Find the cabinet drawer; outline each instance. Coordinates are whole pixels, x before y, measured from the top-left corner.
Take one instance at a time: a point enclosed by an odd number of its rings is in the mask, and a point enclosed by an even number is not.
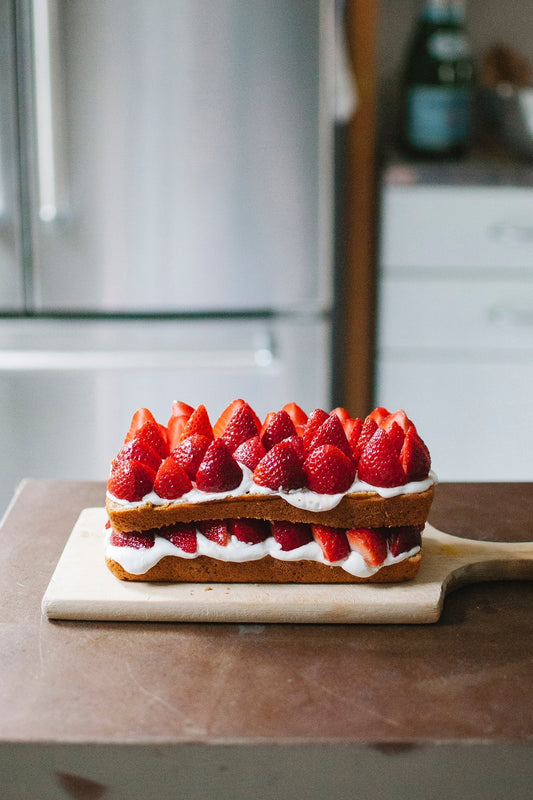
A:
[[[384,270],[408,268],[437,269],[521,268],[533,270],[533,190],[527,187],[424,186],[385,186],[383,191],[381,219],[381,263]]]
[[[378,306],[378,351],[434,349],[467,352],[484,352],[533,353],[533,280],[450,280],[435,278],[420,280],[388,275],[380,282]]]
[[[530,410],[533,405],[533,366],[530,361],[509,364],[506,360],[450,363],[436,359],[383,358],[378,363],[375,403],[392,409],[402,407],[413,420],[431,452],[433,467],[440,479],[448,481],[533,481],[533,429],[530,419]]]

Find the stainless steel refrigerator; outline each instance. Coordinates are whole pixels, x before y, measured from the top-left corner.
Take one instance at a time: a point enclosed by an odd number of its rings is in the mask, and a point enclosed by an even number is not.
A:
[[[234,397],[246,397],[261,415],[293,399],[308,410],[331,403],[331,350],[333,315],[333,92],[335,61],[335,5],[331,0],[0,0],[0,443],[0,511],[21,477],[106,478],[109,462],[137,406],[147,406],[165,423],[173,399],[205,404],[214,418]]]

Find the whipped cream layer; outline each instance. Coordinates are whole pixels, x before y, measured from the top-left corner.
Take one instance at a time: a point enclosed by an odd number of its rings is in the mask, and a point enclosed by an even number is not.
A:
[[[292,550],[284,551],[272,536],[257,544],[245,544],[232,535],[227,545],[223,546],[208,539],[201,533],[197,531],[197,553],[187,553],[164,537],[156,535],[153,547],[140,549],[124,546],[115,546],[110,543],[111,529],[105,529],[105,558],[116,561],[127,572],[137,575],[143,574],[153,567],[166,555],[188,559],[203,555],[227,562],[244,562],[258,560],[268,555],[280,561],[300,561],[305,560],[317,562],[330,566],[338,566],[355,577],[362,578],[369,577],[385,566],[401,562],[416,554],[421,548],[417,547],[393,557],[389,550],[384,561],[378,566],[369,565],[357,551],[352,550],[348,557],[342,561],[331,562],[326,559],[318,543],[313,541]]]
[[[240,464],[243,474],[241,482],[238,487],[226,492],[211,493],[200,491],[196,487],[174,500],[162,498],[153,491],[147,494],[139,501],[129,501],[118,498],[107,491],[108,498],[116,504],[125,508],[139,508],[147,505],[158,506],[163,505],[176,506],[187,503],[195,504],[248,495],[274,495],[282,497],[289,504],[300,509],[312,512],[330,511],[337,506],[345,495],[375,493],[384,498],[388,498],[400,495],[424,492],[437,482],[436,475],[431,471],[425,480],[408,483],[393,487],[377,487],[364,482],[357,478],[346,492],[337,494],[321,494],[314,492],[307,488],[292,490],[288,492],[276,491],[256,484],[253,480],[253,473],[245,465]]]

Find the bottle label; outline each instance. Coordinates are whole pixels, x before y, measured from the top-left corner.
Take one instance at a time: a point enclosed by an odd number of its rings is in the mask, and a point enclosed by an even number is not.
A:
[[[430,152],[444,151],[467,142],[470,134],[470,93],[466,87],[441,87],[419,86],[409,90],[407,98],[407,139],[413,147]]]
[[[427,48],[430,55],[434,58],[440,61],[454,61],[470,57],[470,49],[469,42],[466,36],[460,33],[442,31],[438,31],[429,38],[427,44]]]

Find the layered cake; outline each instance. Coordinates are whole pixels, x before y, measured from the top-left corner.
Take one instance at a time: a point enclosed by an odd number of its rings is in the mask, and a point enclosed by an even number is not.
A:
[[[433,498],[435,481],[429,451],[406,412],[375,408],[365,419],[352,417],[340,407],[329,413],[317,408],[308,415],[293,402],[261,419],[245,400],[233,400],[212,425],[207,408],[174,401],[167,425],[159,423],[147,408],[136,411],[122,447],[112,462],[107,487],[106,564],[119,579],[148,581],[337,583],[358,582],[395,582],[414,578],[420,565],[423,530]]]

